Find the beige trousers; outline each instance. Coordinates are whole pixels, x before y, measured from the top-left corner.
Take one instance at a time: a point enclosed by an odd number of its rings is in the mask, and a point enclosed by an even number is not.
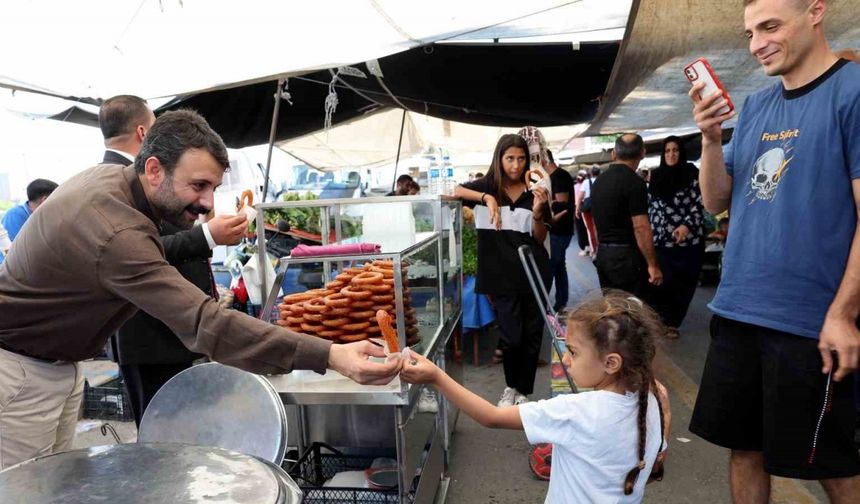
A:
[[[78,363],[67,363],[51,364],[0,349],[0,470],[35,457],[71,449],[83,393],[83,376]]]

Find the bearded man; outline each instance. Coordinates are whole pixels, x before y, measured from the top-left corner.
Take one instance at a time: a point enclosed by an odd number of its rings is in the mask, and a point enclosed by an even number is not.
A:
[[[232,310],[222,309],[217,302],[188,281],[166,261],[159,229],[163,221],[188,230],[201,214],[212,210],[215,188],[220,185],[228,162],[226,146],[201,116],[192,111],[182,110],[162,114],[149,129],[134,164],[123,168],[107,163],[85,170],[62,184],[18,236],[15,251],[0,267],[0,469],[31,458],[71,448],[84,382],[78,361],[96,356],[112,334],[140,309],[165,323],[188,349],[222,363],[257,373],[288,373],[294,369],[335,370],[360,383],[385,384],[400,371],[399,359],[385,364],[369,362],[368,355],[385,356],[383,351],[369,342],[333,346],[328,341],[296,333]]]

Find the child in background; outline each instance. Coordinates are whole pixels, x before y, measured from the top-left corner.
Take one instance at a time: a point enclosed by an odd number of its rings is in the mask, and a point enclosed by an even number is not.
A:
[[[708,235],[709,239],[717,240],[724,245],[727,240],[728,231],[729,225],[729,218],[725,217],[719,219],[717,227],[715,231]]]
[[[648,474],[660,479],[671,417],[665,388],[654,380],[652,369],[656,339],[664,332],[656,313],[637,299],[619,291],[609,291],[602,297],[588,300],[573,311],[567,320],[566,351],[563,361],[577,386],[595,391],[560,396],[556,398],[506,407],[497,407],[458,384],[427,359],[415,354],[404,356],[405,362],[401,377],[410,383],[430,383],[465,413],[486,427],[524,430],[529,443],[553,443],[552,469],[546,503],[612,502],[617,503],[639,503],[642,499]]]

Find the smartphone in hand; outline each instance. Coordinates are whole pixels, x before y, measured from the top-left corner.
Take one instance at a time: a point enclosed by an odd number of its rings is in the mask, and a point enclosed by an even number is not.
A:
[[[684,67],[684,73],[691,85],[695,85],[700,82],[704,82],[705,86],[700,92],[701,97],[709,96],[721,90],[727,105],[718,110],[716,115],[722,115],[727,114],[734,110],[734,105],[728,93],[709,63],[706,58],[698,58]]]

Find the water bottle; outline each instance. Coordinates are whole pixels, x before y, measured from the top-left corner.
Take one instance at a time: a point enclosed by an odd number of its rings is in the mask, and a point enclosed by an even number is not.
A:
[[[442,169],[443,173],[442,177],[443,183],[443,194],[449,195],[453,195],[455,183],[454,178],[454,170],[453,166],[450,161],[450,157],[447,155],[443,155]]]
[[[430,162],[429,169],[429,191],[431,195],[436,195],[441,194],[442,189],[441,184],[441,171],[437,163],[437,159],[435,155],[433,155]]]

